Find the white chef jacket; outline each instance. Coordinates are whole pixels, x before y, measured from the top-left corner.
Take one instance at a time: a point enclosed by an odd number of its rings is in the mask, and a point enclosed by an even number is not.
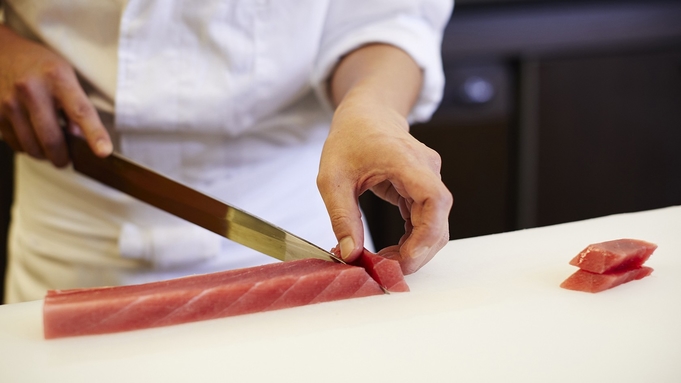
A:
[[[409,121],[428,120],[440,100],[444,83],[440,55],[441,36],[454,4],[449,0],[210,0],[199,2],[159,0],[6,0],[5,23],[24,36],[42,42],[66,58],[76,69],[82,84],[112,136],[117,151],[168,176],[272,222],[326,249],[337,243],[315,182],[321,150],[333,114],[325,88],[327,77],[341,57],[365,43],[378,42],[396,45],[411,55],[424,71],[424,84]],[[20,154],[16,159],[16,182],[10,234],[6,302],[41,299],[46,289],[131,284],[265,263],[275,261],[68,170],[62,170]]]

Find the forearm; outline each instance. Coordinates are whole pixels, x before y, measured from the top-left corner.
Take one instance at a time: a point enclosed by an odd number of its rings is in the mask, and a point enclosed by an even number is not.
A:
[[[396,47],[384,44],[370,44],[362,47],[345,56],[337,66],[330,79],[330,95],[334,105],[340,108],[347,106],[360,107],[383,107],[390,108],[406,118],[418,97],[422,86],[423,75],[421,70],[417,64],[407,53]]]

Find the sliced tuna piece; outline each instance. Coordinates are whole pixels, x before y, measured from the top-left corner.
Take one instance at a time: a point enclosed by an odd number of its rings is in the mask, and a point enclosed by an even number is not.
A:
[[[380,285],[384,287],[390,292],[408,292],[409,288],[406,282],[400,265],[398,261],[386,258],[380,255],[376,254],[365,249],[362,254],[353,264],[364,268],[371,277]]]
[[[406,282],[400,265],[397,260],[390,259],[378,254],[373,253],[365,248],[360,256],[350,264],[364,268],[367,272],[378,284],[389,292],[406,292],[410,291]],[[338,245],[330,251],[338,257],[341,256],[340,248]]]
[[[382,290],[363,268],[315,259],[307,259],[202,275],[198,275],[158,282],[128,286],[49,291],[44,302],[44,334],[46,339],[80,335],[109,333],[162,326],[291,307],[336,300],[382,294]]]
[[[614,271],[619,271],[638,268],[648,259],[657,247],[655,244],[635,239],[620,239],[616,240],[593,244],[588,246],[570,261],[570,264],[578,267],[581,269],[595,273],[608,273]]]
[[[644,278],[652,273],[653,269],[649,267],[643,266],[638,268],[601,274],[590,272],[582,269],[578,270],[566,279],[559,287],[567,289],[595,293],[612,288],[624,283]]]

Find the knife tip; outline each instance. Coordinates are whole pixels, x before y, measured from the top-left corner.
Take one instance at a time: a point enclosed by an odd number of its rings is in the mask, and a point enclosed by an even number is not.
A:
[[[347,264],[346,262],[339,257],[331,253],[328,253],[328,256],[335,262],[343,264]]]

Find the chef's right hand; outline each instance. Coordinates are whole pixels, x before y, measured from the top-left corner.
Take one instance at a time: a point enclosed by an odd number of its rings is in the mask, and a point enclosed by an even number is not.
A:
[[[66,166],[70,162],[64,136],[58,120],[58,114],[61,110],[68,120],[70,130],[84,136],[94,153],[101,157],[109,155],[113,150],[111,140],[96,111],[79,84],[74,69],[60,56],[39,44],[23,38],[4,26],[0,24],[0,103],[0,131],[2,138],[15,151],[24,152],[33,157],[40,159],[47,159],[58,167]]]

